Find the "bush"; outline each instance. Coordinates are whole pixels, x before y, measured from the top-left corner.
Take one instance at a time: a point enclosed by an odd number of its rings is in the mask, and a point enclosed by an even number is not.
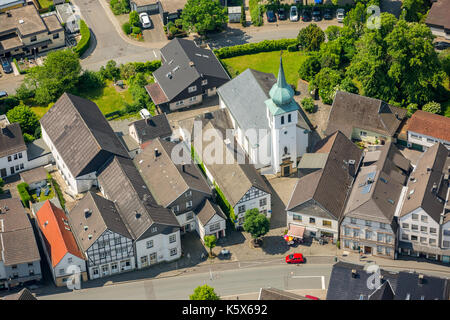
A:
[[[85,20],[80,20],[80,30],[81,38],[79,42],[75,48],[72,50],[80,56],[87,50],[90,44],[91,37],[91,33],[89,28],[85,22],[83,21]]]
[[[263,11],[264,13],[264,8],[263,6],[259,4],[259,0],[250,0],[249,3],[249,7],[251,19],[252,24],[255,26],[259,26],[263,25],[264,21],[262,17]]]
[[[407,117],[411,117],[415,112],[416,111],[418,110],[418,105],[414,103],[410,103],[407,107]]]
[[[17,69],[20,74],[25,74],[26,72],[26,71],[21,69],[16,59],[14,57],[13,62],[15,65]]]
[[[304,110],[308,112],[309,113],[313,113],[315,109],[315,107],[313,99],[310,97],[304,97],[306,98],[302,99],[301,104]]]
[[[60,187],[56,181],[52,178],[50,174],[47,175],[47,180],[51,179],[51,184],[53,187],[60,203],[62,208],[65,209],[65,200],[63,196],[63,194],[60,188]]]
[[[425,104],[422,108],[422,110],[428,112],[435,114],[440,114],[441,112],[441,105],[437,102],[433,102],[435,101]]]
[[[130,12],[130,9],[129,0],[112,0],[110,1],[110,5],[112,12],[116,15],[125,14]]]
[[[298,45],[296,44],[295,44],[288,46],[287,49],[289,52],[294,52],[299,51]]]
[[[139,27],[132,27],[132,32],[133,34],[137,34],[141,33],[141,28]]]
[[[155,61],[140,62],[136,62],[134,63],[135,71],[138,72],[153,72],[159,68],[161,67],[161,61],[159,60],[153,60]]]
[[[20,98],[16,96],[9,96],[5,98],[0,99],[0,114],[6,114],[8,111],[17,106],[20,104]]]
[[[139,13],[138,15],[137,11],[131,11],[129,15],[129,22],[131,26],[136,27],[140,27],[141,25],[139,17]]]
[[[241,13],[240,22],[243,27],[246,27],[246,16],[244,4],[244,1],[242,1],[241,8]]]
[[[127,33],[127,35],[131,33],[131,26],[129,22],[125,22],[122,26],[122,30],[123,30],[126,35]]]
[[[24,206],[25,206],[28,208],[30,207],[29,203],[31,200],[32,199],[29,193],[29,185],[24,182],[25,183],[20,183],[17,187],[20,197]]]
[[[297,39],[283,39],[279,40],[266,40],[256,43],[251,43],[240,45],[225,47],[219,49],[215,49],[214,52],[218,58],[228,58],[245,55],[258,53],[263,52],[277,51],[282,50],[286,50],[289,46],[297,44]]]
[[[98,72],[91,71],[87,70],[85,70],[81,76],[80,76],[77,88],[81,91],[85,91],[99,88],[103,88],[105,84],[102,75]]]
[[[27,143],[29,143],[35,140],[34,136],[31,135],[27,133],[23,133],[24,142]]]

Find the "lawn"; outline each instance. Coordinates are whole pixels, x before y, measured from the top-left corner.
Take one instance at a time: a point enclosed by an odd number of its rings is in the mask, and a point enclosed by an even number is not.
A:
[[[40,202],[48,200],[46,199],[51,199],[55,197],[55,193],[53,187],[50,187],[50,192],[46,197],[45,194],[46,187],[42,187],[41,190],[40,196],[38,199],[36,192],[36,190],[32,190],[34,191],[29,195],[31,195],[34,202]]]
[[[53,5],[53,0],[38,0],[39,4],[41,7],[42,8],[47,8],[51,5]]]
[[[232,77],[234,77],[249,68],[259,71],[274,74],[277,78],[279,66],[280,51],[273,51],[235,57],[232,58],[222,59],[222,61],[226,66]],[[298,71],[301,64],[307,59],[307,54],[300,52],[291,52],[283,51],[283,64],[287,82],[296,86],[299,79]]]
[[[95,89],[85,92],[78,94],[82,97],[90,100],[96,103],[100,109],[103,114],[106,115],[124,108],[126,103],[132,104],[133,100],[131,94],[126,90],[118,92],[113,85],[113,81],[107,81],[106,86],[100,89]],[[53,102],[46,107],[36,106],[31,107],[38,117],[41,118],[53,104]],[[129,117],[134,115],[126,115]]]

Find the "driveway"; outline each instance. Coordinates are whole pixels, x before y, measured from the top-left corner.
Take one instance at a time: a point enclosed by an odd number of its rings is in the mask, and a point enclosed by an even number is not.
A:
[[[146,42],[152,43],[159,42],[163,42],[168,41],[164,31],[163,24],[159,14],[152,14],[154,15],[149,15],[150,20],[151,18],[152,23],[152,27],[148,29],[142,29],[144,40]]]
[[[0,91],[5,91],[10,95],[11,95],[15,94],[16,90],[21,84],[24,78],[24,75],[20,75],[16,76],[12,73],[8,74],[6,74],[2,71],[0,71],[1,72],[0,83]]]

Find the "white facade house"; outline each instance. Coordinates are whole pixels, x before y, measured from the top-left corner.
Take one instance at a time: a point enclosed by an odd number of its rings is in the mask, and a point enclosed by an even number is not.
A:
[[[426,150],[436,143],[441,143],[450,150],[450,118],[420,110],[417,110],[412,116],[408,123],[407,131],[408,147],[412,147],[423,150]]]
[[[145,239],[135,241],[137,264],[137,268],[143,268],[161,262],[169,262],[177,259],[181,257],[181,243],[179,230],[175,230],[177,231],[166,234],[160,233],[150,237],[145,237]]]
[[[18,123],[9,124],[9,122],[6,117],[0,121],[1,126],[0,129],[0,177],[4,178],[17,173],[26,169],[28,169],[27,149],[23,138],[21,129]]]
[[[334,242],[338,238],[339,228],[339,224],[337,220],[333,217],[331,215],[327,217],[321,217],[316,215],[312,215],[306,214],[302,212],[301,213],[287,210],[287,224],[288,230],[291,225],[301,226],[305,228],[304,235],[307,237],[315,238],[326,237],[332,238]]]

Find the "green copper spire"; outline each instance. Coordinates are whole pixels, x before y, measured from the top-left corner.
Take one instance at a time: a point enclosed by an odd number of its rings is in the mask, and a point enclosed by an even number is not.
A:
[[[295,94],[292,88],[286,81],[285,75],[282,62],[282,57],[280,57],[280,64],[277,82],[274,84],[269,93],[270,97],[277,106],[281,106],[287,104],[291,102]]]

